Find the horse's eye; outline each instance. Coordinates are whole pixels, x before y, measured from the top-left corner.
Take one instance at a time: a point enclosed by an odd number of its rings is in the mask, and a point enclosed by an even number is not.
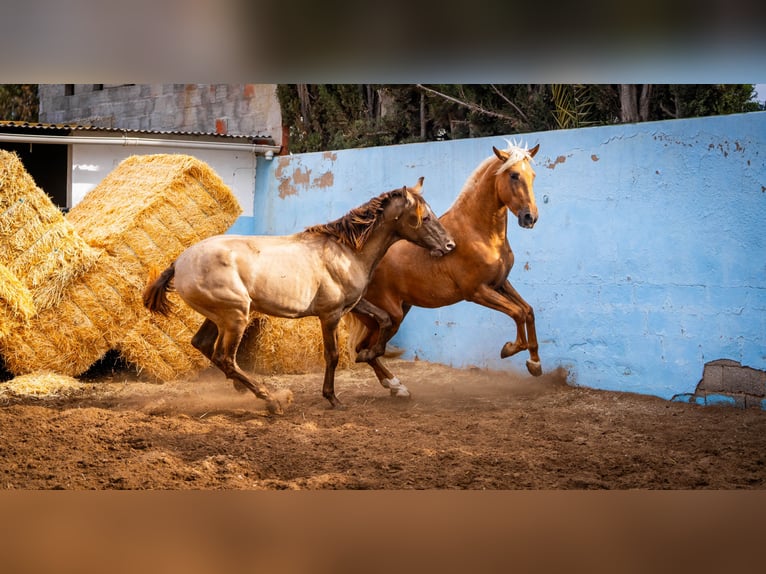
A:
[[[512,173],[511,175],[511,179],[515,181],[518,181],[520,178],[520,174],[518,173]]]
[[[422,219],[423,222],[429,222],[431,220],[431,216],[429,215],[424,215]]]

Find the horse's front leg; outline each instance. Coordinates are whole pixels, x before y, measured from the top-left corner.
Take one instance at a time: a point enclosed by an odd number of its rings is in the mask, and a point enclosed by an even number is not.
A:
[[[516,290],[507,279],[499,290],[523,309],[523,325],[526,330],[526,335],[527,347],[531,358],[526,363],[529,372],[535,376],[540,376],[542,373],[541,361],[538,353],[539,347],[536,335],[536,331],[534,311],[532,307]]]
[[[517,336],[514,342],[506,342],[501,351],[501,358],[505,358],[530,348],[527,339],[526,318],[528,309],[531,313],[531,308],[507,282],[497,290],[482,284],[468,300],[481,305],[504,313],[512,318],[516,324],[517,330]],[[537,341],[535,335],[534,344],[534,356],[530,350],[530,358],[526,363],[528,371],[536,377],[543,373],[537,351]],[[534,336],[534,325],[532,331]],[[515,293],[515,297],[511,294]]]
[[[337,330],[340,319],[340,316],[320,317],[323,340],[325,367],[322,395],[330,402],[331,408],[344,409],[344,407],[335,394],[334,385],[335,372],[339,361],[339,356]]]

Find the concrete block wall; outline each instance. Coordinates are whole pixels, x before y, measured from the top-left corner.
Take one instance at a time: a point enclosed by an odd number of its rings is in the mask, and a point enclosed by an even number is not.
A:
[[[724,357],[757,371],[766,369],[766,119],[766,112],[527,134],[517,137],[531,145],[542,144],[536,160],[536,195],[541,218],[531,231],[509,223],[509,239],[517,258],[509,279],[535,309],[543,369],[568,368],[572,381],[588,387],[643,393],[669,398],[695,394],[707,363]],[[252,233],[283,234],[338,217],[377,194],[425,177],[424,194],[438,214],[449,208],[475,166],[506,142],[499,137],[284,156],[270,162],[258,159]],[[439,309],[412,309],[393,342],[407,351],[404,355],[461,367],[475,367],[524,372],[525,353],[503,360],[498,356],[504,342],[515,337],[515,325],[508,317],[468,302]]]
[[[275,84],[150,84],[106,85],[78,84],[68,89],[74,93],[68,95],[66,84],[39,85],[40,109],[40,121],[50,123],[66,123],[113,128],[168,131],[194,131],[241,135],[256,135],[272,137],[279,146],[282,138],[281,115]]]
[[[727,359],[719,359],[705,364],[702,379],[699,383],[694,393],[676,395],[673,399],[682,402],[690,402],[706,405],[729,405],[741,408],[757,407],[766,410],[766,371],[761,370],[741,365],[738,361]]]

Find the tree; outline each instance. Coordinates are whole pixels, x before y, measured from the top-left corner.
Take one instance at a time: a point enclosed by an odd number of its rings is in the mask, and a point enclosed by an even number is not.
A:
[[[36,122],[38,119],[38,102],[37,85],[13,84],[0,84],[0,120],[10,120],[18,122]]]
[[[360,147],[433,140],[502,135],[620,123],[629,123],[687,117],[747,112],[761,109],[753,99],[753,84],[724,85],[585,84],[569,85],[523,84],[439,84],[393,85],[365,84],[360,85],[280,85],[278,89],[284,122],[290,129],[289,147],[294,152]]]

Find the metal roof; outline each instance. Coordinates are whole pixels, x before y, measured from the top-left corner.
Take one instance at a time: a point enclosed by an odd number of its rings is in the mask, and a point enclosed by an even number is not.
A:
[[[271,136],[261,135],[223,134],[212,132],[172,130],[157,130],[116,128],[63,123],[59,124],[31,122],[0,121],[0,131],[7,129],[26,133],[37,132],[45,133],[58,132],[103,132],[122,135],[139,134],[157,136],[167,136],[199,138],[213,138],[246,143],[273,145],[274,141]]]

